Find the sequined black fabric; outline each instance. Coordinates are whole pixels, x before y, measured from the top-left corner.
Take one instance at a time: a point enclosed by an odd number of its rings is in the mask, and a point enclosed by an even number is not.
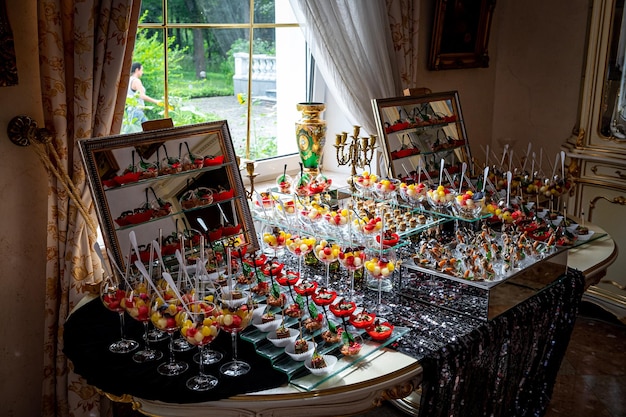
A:
[[[397,349],[418,359],[424,368],[420,413],[421,417],[454,416],[542,416],[549,402],[556,376],[571,336],[584,286],[584,278],[579,271],[569,270],[567,274],[537,295],[489,322],[482,322],[448,311],[419,303],[396,307],[396,317],[414,330],[401,340]]]

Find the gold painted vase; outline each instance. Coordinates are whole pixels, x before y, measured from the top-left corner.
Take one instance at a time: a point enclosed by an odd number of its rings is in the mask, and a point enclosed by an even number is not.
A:
[[[325,109],[324,103],[309,102],[297,104],[297,110],[302,112],[302,118],[296,122],[296,136],[298,143],[299,153],[305,172],[309,174],[314,178],[319,173],[319,167],[325,142],[326,128],[326,121],[321,119],[320,115]]]

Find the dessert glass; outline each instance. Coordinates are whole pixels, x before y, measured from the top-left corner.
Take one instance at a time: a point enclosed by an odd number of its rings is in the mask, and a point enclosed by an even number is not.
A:
[[[125,334],[124,314],[125,312],[122,302],[126,295],[126,291],[121,286],[119,279],[114,275],[107,275],[103,280],[100,287],[100,297],[104,305],[107,309],[116,313],[119,315],[120,329],[121,339],[109,345],[109,350],[114,353],[128,353],[138,348],[139,344],[135,340],[126,339]]]

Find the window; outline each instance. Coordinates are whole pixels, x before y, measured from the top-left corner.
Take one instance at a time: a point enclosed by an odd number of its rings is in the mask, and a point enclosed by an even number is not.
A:
[[[143,65],[143,73],[140,79],[148,95],[159,103],[145,101],[143,109],[147,119],[171,117],[176,126],[216,120],[227,120],[236,152],[240,157],[257,161],[297,153],[294,123],[300,117],[295,104],[310,99],[308,84],[311,79],[307,65],[310,61],[304,39],[287,0],[143,0],[133,59]],[[127,108],[122,132],[140,131],[140,120],[127,109],[138,104],[136,97],[127,98]]]

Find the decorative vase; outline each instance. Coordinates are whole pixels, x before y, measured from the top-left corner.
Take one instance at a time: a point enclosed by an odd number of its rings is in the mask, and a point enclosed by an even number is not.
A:
[[[313,179],[319,173],[319,167],[325,142],[326,126],[326,121],[320,118],[320,114],[326,109],[324,103],[311,102],[297,103],[297,110],[302,112],[302,118],[296,122],[296,136],[298,143],[299,153],[305,172],[309,173]]]

